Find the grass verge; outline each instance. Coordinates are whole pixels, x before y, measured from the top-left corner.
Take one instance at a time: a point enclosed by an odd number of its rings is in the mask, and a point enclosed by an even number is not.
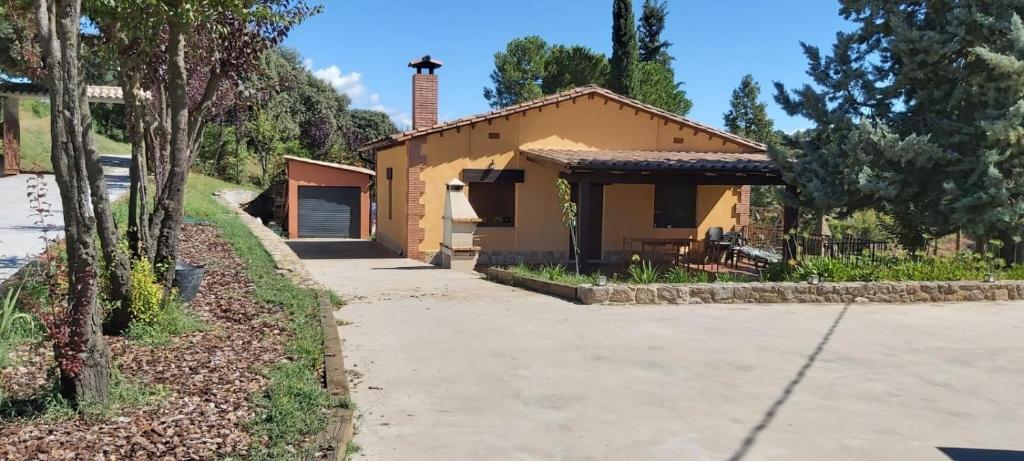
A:
[[[20,101],[21,160],[21,168],[23,172],[38,172],[51,173],[53,169],[50,157],[51,150],[50,127],[50,119],[48,115],[40,116],[31,108],[36,101],[30,98]],[[118,142],[100,134],[94,133],[97,151],[103,154],[126,155],[130,154],[131,149],[129,144]],[[45,105],[47,111],[49,106]]]
[[[321,383],[324,340],[318,314],[317,293],[311,289],[299,287],[276,273],[276,266],[271,256],[236,214],[216,201],[213,195],[216,191],[239,186],[196,174],[191,174],[187,190],[185,213],[189,218],[209,222],[217,226],[245,264],[245,271],[255,285],[255,296],[260,301],[281,307],[287,316],[287,326],[290,336],[285,350],[291,361],[275,365],[266,372],[270,382],[267,391],[255,397],[258,413],[249,430],[264,443],[251,449],[251,459],[301,459],[315,449],[314,443],[304,443],[327,426],[328,409],[339,404],[331,399]]]

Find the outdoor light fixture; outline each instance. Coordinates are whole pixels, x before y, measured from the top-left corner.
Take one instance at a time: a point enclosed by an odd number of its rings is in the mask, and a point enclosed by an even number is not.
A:
[[[983,281],[987,283],[994,283],[996,280],[995,274],[991,273],[986,273]]]
[[[820,277],[817,275],[812,275],[808,277],[807,282],[808,284],[813,285],[819,285],[820,283]]]
[[[596,279],[596,285],[599,286],[603,286],[607,285],[607,280],[608,282],[607,276],[603,275],[599,275]]]

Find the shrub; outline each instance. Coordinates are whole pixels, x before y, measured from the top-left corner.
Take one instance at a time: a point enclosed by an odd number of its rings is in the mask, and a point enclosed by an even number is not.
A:
[[[32,319],[27,313],[16,311],[16,306],[20,293],[20,287],[8,291],[2,300],[0,300],[0,342],[5,343],[12,339],[18,322],[32,324]]]
[[[659,268],[649,261],[641,261],[638,256],[634,256],[632,264],[627,267],[627,272],[630,277],[631,282],[639,284],[649,284],[656,283],[662,274]]]
[[[29,108],[33,115],[37,118],[46,118],[50,117],[51,111],[50,105],[48,101],[41,99],[34,99],[29,102]]]
[[[685,268],[677,267],[673,267],[664,274],[663,279],[666,283],[710,283],[710,277],[709,273],[701,271],[691,271]]]
[[[1024,280],[1024,264],[1015,264],[1008,269],[1005,273],[1005,277],[1010,280]]]
[[[140,259],[133,264],[131,271],[131,309],[133,316],[133,322],[139,322],[143,324],[151,324],[155,322],[160,314],[164,296],[163,288],[158,282],[152,266],[146,259]]]

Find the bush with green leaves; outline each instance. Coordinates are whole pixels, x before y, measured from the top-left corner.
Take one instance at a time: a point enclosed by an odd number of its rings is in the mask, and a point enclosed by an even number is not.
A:
[[[796,265],[778,264],[770,267],[761,274],[764,279],[772,281],[802,282],[815,275],[828,282],[875,281],[979,281],[984,279],[987,274],[994,274],[997,278],[1012,279],[1024,279],[1024,270],[1016,267],[1005,269],[1001,259],[970,253],[962,253],[954,256],[894,256],[873,261],[867,258],[854,258],[843,260],[818,257],[806,257]]]
[[[133,263],[131,270],[131,307],[133,322],[148,324],[155,322],[160,314],[164,299],[164,289],[158,281],[152,266],[147,259],[143,258]]]
[[[646,260],[641,260],[637,255],[632,258],[633,262],[627,267],[626,271],[630,278],[630,282],[640,284],[648,284],[657,283],[661,277],[661,270],[651,262]]]
[[[709,283],[711,280],[710,273],[703,271],[692,271],[686,268],[678,267],[674,267],[666,271],[663,277],[663,282],[668,283],[680,284],[683,283]]]

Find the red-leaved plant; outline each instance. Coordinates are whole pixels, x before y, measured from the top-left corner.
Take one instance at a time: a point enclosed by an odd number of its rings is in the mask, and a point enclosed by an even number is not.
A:
[[[45,327],[47,337],[53,345],[57,366],[63,371],[65,376],[77,376],[81,369],[81,354],[84,350],[85,344],[84,338],[71,333],[76,330],[71,326],[83,324],[86,320],[82,315],[75,315],[68,306],[66,295],[68,291],[68,272],[66,263],[60,251],[58,237],[53,234],[54,226],[48,221],[53,216],[52,205],[49,201],[48,184],[44,175],[36,174],[27,180],[26,189],[31,211],[30,215],[40,230],[40,238],[44,245],[44,250],[38,262],[38,276],[45,288],[46,295],[42,300],[27,295],[23,302]],[[87,278],[92,276],[91,271]]]

